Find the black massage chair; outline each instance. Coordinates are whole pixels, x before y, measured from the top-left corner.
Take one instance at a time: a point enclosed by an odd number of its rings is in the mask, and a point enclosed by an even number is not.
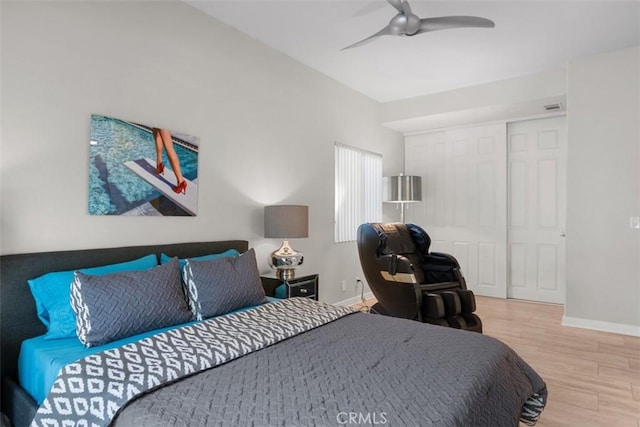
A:
[[[474,314],[476,307],[474,293],[468,289],[457,260],[449,254],[429,252],[431,240],[428,234],[416,224],[392,223],[365,223],[358,228],[358,250],[363,271],[371,290],[378,301],[372,308],[372,312],[385,315],[416,320],[422,322],[482,333],[482,323],[479,317]]]

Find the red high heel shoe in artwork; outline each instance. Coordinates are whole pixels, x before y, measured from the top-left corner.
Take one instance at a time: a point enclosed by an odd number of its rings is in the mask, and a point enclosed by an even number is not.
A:
[[[181,193],[186,195],[186,192],[187,184],[186,180],[181,181],[177,186],[173,188],[173,191],[176,193]]]
[[[155,170],[155,173],[158,174],[163,174],[164,172],[164,166],[163,162],[160,162],[157,166]]]

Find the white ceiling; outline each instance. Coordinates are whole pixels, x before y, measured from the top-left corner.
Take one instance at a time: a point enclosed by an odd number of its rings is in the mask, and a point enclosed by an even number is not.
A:
[[[384,0],[354,1],[350,0],[230,1],[209,0],[205,1],[185,0],[193,6],[350,87],[380,102],[384,102],[445,91],[564,67],[570,59],[640,44],[640,1],[539,1],[504,0],[500,1],[439,1],[409,0],[413,10],[420,18],[453,15],[474,15],[491,19],[497,24],[494,29],[459,29],[433,32],[410,37],[385,36],[363,46],[342,51],[340,49],[377,32],[394,16],[395,10]]]

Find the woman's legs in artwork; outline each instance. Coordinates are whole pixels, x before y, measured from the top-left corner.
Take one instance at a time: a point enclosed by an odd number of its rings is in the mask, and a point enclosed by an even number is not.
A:
[[[166,129],[158,129],[158,135],[166,151],[169,162],[176,177],[177,186],[172,189],[177,193],[186,193],[186,188],[187,184],[181,172],[180,163],[177,153],[175,151],[170,131]],[[157,137],[156,139],[156,151],[158,146]]]
[[[164,165],[162,161],[163,147],[162,136],[161,138],[160,132],[161,130],[157,128],[153,128],[152,130],[155,143],[156,153],[156,165],[155,174],[164,174]]]

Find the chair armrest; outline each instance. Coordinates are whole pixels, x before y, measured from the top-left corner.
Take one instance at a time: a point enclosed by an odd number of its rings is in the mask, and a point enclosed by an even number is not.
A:
[[[377,261],[380,273],[384,279],[388,281],[406,283],[417,283],[417,280],[415,276],[413,266],[409,259],[401,255],[391,254],[379,257]]]

